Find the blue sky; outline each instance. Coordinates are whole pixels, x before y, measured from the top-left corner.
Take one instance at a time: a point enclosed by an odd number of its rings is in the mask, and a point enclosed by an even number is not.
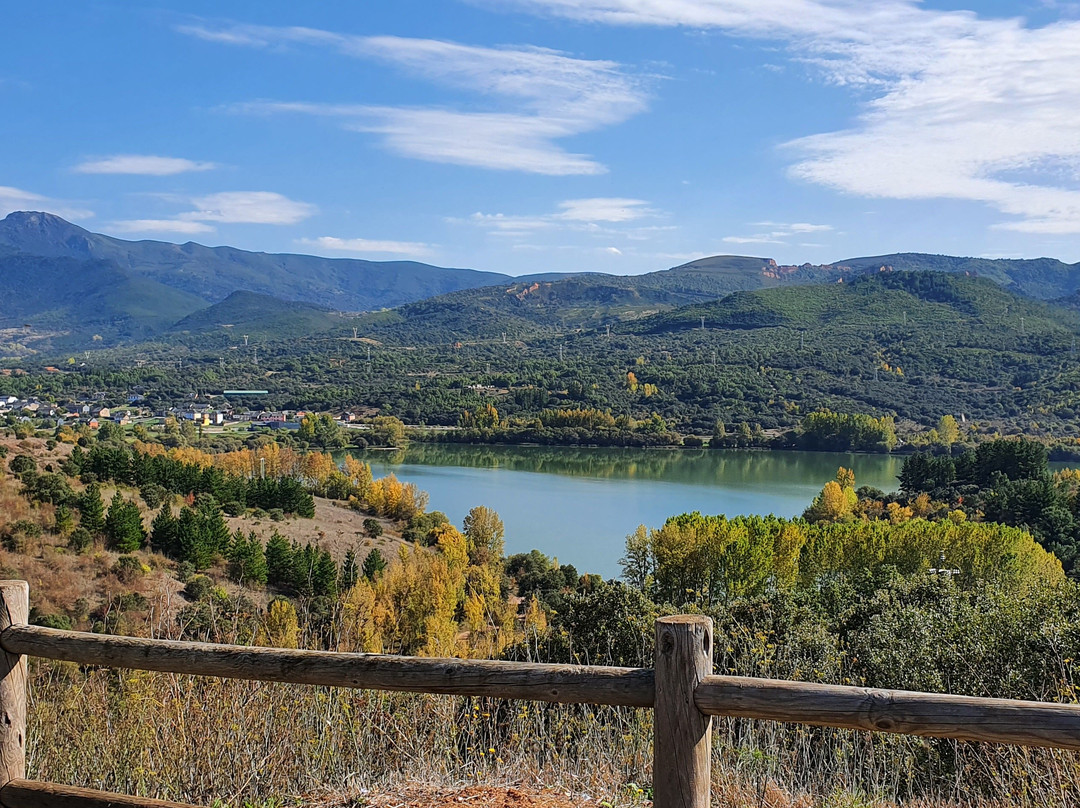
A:
[[[390,2],[38,2],[7,7],[0,31],[0,214],[19,209],[48,209],[94,231],[111,235],[380,260],[411,259],[518,274],[541,271],[645,272],[718,252],[773,257],[782,263],[823,262],[896,251],[1080,260],[1080,16],[1077,4],[1045,0],[913,3],[900,0],[397,0]]]

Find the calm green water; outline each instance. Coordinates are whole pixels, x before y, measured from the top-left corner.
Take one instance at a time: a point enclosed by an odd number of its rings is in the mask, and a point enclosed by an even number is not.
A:
[[[534,548],[585,571],[612,577],[620,573],[618,562],[623,553],[625,536],[641,524],[657,528],[671,515],[697,510],[709,514],[774,514],[788,517],[800,514],[840,466],[854,469],[857,485],[869,485],[894,492],[903,459],[885,455],[829,454],[825,453],[472,446],[413,444],[407,451],[362,453],[377,477],[393,472],[399,479],[417,484],[430,495],[429,510],[440,510],[459,525],[471,506],[485,505],[499,512],[506,527],[506,553],[524,552]]]

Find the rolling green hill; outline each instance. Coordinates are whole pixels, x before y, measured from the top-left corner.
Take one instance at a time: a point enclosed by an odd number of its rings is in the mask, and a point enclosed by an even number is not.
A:
[[[1026,261],[969,259],[913,254],[895,254],[825,265],[779,266],[772,259],[718,255],[666,270],[635,276],[588,274],[545,280],[519,279],[513,283],[462,290],[400,307],[390,316],[371,321],[372,336],[401,343],[471,341],[497,338],[502,334],[528,338],[637,321],[636,333],[667,327],[663,313],[690,304],[700,307],[682,310],[674,317],[685,319],[688,327],[702,316],[719,317],[730,327],[741,328],[784,325],[788,317],[792,327],[806,327],[806,312],[796,315],[790,305],[783,311],[773,310],[782,301],[830,299],[836,289],[859,285],[866,278],[881,277],[883,289],[891,288],[888,278],[905,276],[904,266],[941,275],[981,280],[1001,291],[1039,300],[1056,298],[1080,282],[1080,269],[1049,259]],[[875,317],[891,317],[893,300],[863,309]],[[754,292],[776,290],[779,297],[754,297]],[[1005,298],[999,297],[996,305],[1006,306]],[[934,293],[944,294],[947,283]]]
[[[1053,258],[1025,259],[989,259],[913,253],[895,254],[849,259],[828,266],[841,273],[858,273],[875,272],[885,267],[900,271],[929,271],[960,274],[987,278],[1022,295],[1043,300],[1053,300],[1080,290],[1080,264],[1067,264]]]
[[[232,292],[224,301],[199,310],[178,321],[169,329],[170,333],[199,338],[222,336],[233,343],[247,333],[249,337],[261,339],[289,339],[344,331],[347,324],[356,319],[313,304],[283,301],[270,296],[246,291]]]
[[[1062,306],[1024,298],[988,279],[933,272],[894,272],[857,276],[850,282],[796,289],[788,288],[736,293],[717,301],[684,307],[625,326],[627,333],[656,334],[700,329],[703,316],[706,329],[718,328],[726,330],[782,328],[820,333],[825,329],[874,330],[893,325],[925,330],[966,328],[1001,327],[1006,332],[1021,329],[1020,317],[1024,317],[1027,329],[1080,329],[1080,316]]]
[[[169,327],[176,319],[205,306],[205,300],[128,271],[107,260],[79,260],[68,258],[43,259],[35,256],[8,253],[0,256],[0,327],[25,328],[27,336],[34,337],[38,349],[66,350],[89,343],[112,344],[145,340]]]
[[[719,255],[667,270],[633,276],[586,274],[550,279],[523,278],[507,284],[463,290],[398,307],[390,318],[371,319],[371,335],[398,342],[447,342],[492,339],[502,336],[531,337],[606,326],[622,321],[635,320],[690,303],[711,301],[738,290],[815,283],[830,277],[830,271],[784,270],[769,259]]]

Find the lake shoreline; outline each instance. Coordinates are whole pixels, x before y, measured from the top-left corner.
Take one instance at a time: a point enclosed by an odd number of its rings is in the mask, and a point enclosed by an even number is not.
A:
[[[924,448],[911,445],[905,445],[888,452],[881,452],[857,449],[843,450],[835,450],[808,448],[757,446],[711,448],[708,443],[698,446],[671,444],[640,445],[632,444],[569,443],[560,442],[544,443],[532,441],[524,442],[465,440],[444,440],[425,436],[421,433],[412,437],[417,443],[453,446],[492,446],[513,448],[518,447],[574,448],[583,449],[593,448],[602,449],[617,448],[652,451],[695,451],[714,452],[731,451],[764,452],[803,452],[819,454],[850,454],[874,456],[908,456]],[[371,447],[371,450],[383,448],[393,450],[397,447]],[[446,431],[428,434],[447,434]],[[415,431],[418,427],[406,427]]]
[[[498,511],[506,526],[506,553],[511,554],[535,549],[582,569],[612,577],[620,575],[618,560],[625,553],[625,538],[641,524],[658,529],[669,517],[694,510],[709,514],[799,516],[841,466],[853,469],[858,483],[895,492],[903,459],[889,455],[749,449],[710,450],[697,447],[663,447],[665,452],[623,447],[438,443],[417,441],[400,451],[356,450],[351,454],[371,464],[375,477],[393,474],[429,493],[429,509],[441,511],[459,526],[469,509],[480,504]]]

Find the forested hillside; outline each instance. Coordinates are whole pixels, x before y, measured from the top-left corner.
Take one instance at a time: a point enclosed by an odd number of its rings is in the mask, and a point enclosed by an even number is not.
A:
[[[340,328],[297,338],[295,329],[263,336],[245,348],[238,329],[220,329],[237,349],[223,353],[220,342],[189,333],[181,341],[92,354],[90,362],[58,374],[0,377],[0,392],[62,395],[81,389],[125,391],[139,386],[151,403],[177,401],[190,395],[239,388],[269,390],[254,406],[326,409],[369,406],[412,423],[480,426],[475,417],[483,410],[486,424],[538,419],[545,410],[597,411],[613,421],[622,417],[655,433],[712,434],[719,420],[730,434],[744,424],[753,431],[790,428],[817,410],[895,417],[902,432],[934,427],[944,415],[953,415],[965,431],[975,425],[987,434],[1011,429],[1045,437],[1070,439],[1078,435],[1075,415],[1080,404],[1080,356],[1074,351],[1080,316],[1074,311],[1020,297],[988,281],[958,274],[881,272],[841,284],[740,292],[714,302],[690,305],[608,327],[566,330],[528,322],[483,339],[468,336],[494,329],[469,309],[459,317],[447,306],[441,320],[420,304],[380,315],[381,320],[342,321]],[[320,330],[334,315],[307,309],[297,328],[310,316]],[[453,322],[455,342],[447,342],[446,323]]]

